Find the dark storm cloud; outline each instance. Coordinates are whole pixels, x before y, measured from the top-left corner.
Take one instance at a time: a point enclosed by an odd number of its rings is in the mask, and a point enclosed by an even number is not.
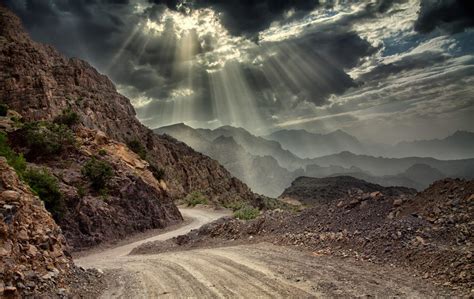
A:
[[[190,8],[199,8],[210,7],[220,12],[223,25],[228,29],[231,34],[236,35],[240,35],[255,36],[259,32],[268,28],[273,21],[280,20],[287,11],[294,9],[296,14],[303,15],[319,6],[319,0],[197,0],[193,1],[184,1]],[[150,0],[150,2],[157,4],[164,4],[173,9],[177,9],[183,1],[172,0]]]
[[[415,29],[420,32],[425,33],[430,32],[437,28],[453,33],[462,31],[466,28],[474,26],[474,1],[470,0],[440,0],[436,1],[430,0],[422,0],[420,8],[419,16],[415,24]]]

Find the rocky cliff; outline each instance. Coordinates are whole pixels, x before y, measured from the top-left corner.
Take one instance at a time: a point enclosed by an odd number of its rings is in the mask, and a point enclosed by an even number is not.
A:
[[[138,140],[145,145],[148,160],[164,170],[169,195],[174,198],[182,197],[191,191],[200,190],[215,201],[240,200],[253,200],[254,195],[247,186],[231,176],[218,162],[196,152],[184,144],[170,137],[157,135],[143,125],[136,119],[134,110],[128,99],[118,93],[113,83],[105,76],[100,74],[86,62],[74,58],[68,59],[58,53],[53,47],[33,42],[23,30],[19,19],[5,8],[0,6],[0,63],[3,67],[0,71],[0,99],[22,115],[26,121],[53,119],[67,108],[79,114],[82,125],[88,128],[101,131],[111,138],[125,143],[131,140]]]
[[[0,297],[38,292],[50,283],[60,289],[67,272],[73,267],[72,260],[65,251],[66,243],[60,229],[39,199],[33,195],[28,186],[21,182],[13,169],[9,167],[4,158],[0,157],[0,273]]]

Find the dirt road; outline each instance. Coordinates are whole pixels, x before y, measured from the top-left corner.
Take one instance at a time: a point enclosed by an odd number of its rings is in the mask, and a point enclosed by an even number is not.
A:
[[[287,247],[276,246],[265,243],[261,244],[165,253],[154,255],[127,256],[131,249],[145,242],[165,239],[185,233],[225,214],[211,211],[186,209],[181,211],[185,217],[193,217],[195,221],[174,231],[145,240],[77,259],[76,263],[82,266],[99,268],[106,271],[109,285],[103,294],[103,298],[153,298],[157,297],[178,298],[296,298],[374,296],[381,297],[430,297],[439,294],[436,288],[401,271],[387,266],[377,266],[372,264],[296,251]]]

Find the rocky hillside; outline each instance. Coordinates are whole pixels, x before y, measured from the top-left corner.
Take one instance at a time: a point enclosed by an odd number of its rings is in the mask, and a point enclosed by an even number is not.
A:
[[[447,297],[467,297],[472,296],[474,265],[473,246],[474,182],[456,179],[446,179],[435,183],[422,193],[413,194],[384,193],[383,189],[366,192],[356,187],[327,201],[320,201],[319,205],[305,209],[298,214],[284,211],[270,211],[251,221],[245,222],[234,219],[221,219],[188,234],[168,241],[145,244],[135,249],[134,253],[145,254],[202,247],[229,245],[242,243],[265,242],[294,246],[309,250],[316,256],[332,255],[352,258],[401,268],[413,275],[432,281],[450,289],[452,294]]]
[[[0,157],[0,233],[1,237],[0,244],[0,297],[15,298],[19,296],[38,295],[43,294],[49,298],[51,294],[57,295],[59,291],[63,296],[71,293],[72,278],[77,282],[86,279],[100,280],[99,278],[78,269],[73,264],[72,259],[68,253],[65,239],[60,229],[44,206],[41,200],[31,192],[30,188],[21,181],[14,170],[7,163],[5,158]]]
[[[67,109],[77,113],[83,126],[103,132],[112,139],[125,143],[138,140],[143,146],[147,156],[147,160],[157,168],[163,169],[169,195],[173,198],[183,197],[190,192],[199,190],[215,201],[242,200],[253,200],[255,195],[242,183],[233,177],[217,162],[203,155],[197,153],[186,145],[166,136],[158,136],[144,126],[136,119],[134,110],[128,99],[118,93],[112,82],[105,76],[100,74],[86,62],[73,58],[67,59],[51,47],[33,42],[23,30],[19,19],[5,8],[0,6],[0,63],[2,67],[0,71],[0,99],[12,109],[20,113],[27,122],[38,120],[52,120]]]
[[[381,192],[389,196],[394,196],[403,194],[410,195],[416,193],[416,190],[404,187],[385,187],[348,176],[339,176],[335,177],[320,178],[304,177],[300,177],[295,180],[290,187],[286,189],[280,197],[283,200],[289,202],[298,202],[307,205],[317,205],[326,204],[348,195],[352,190],[356,189],[366,193]]]

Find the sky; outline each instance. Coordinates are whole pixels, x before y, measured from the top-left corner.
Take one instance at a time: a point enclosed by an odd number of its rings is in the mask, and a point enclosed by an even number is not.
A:
[[[460,130],[474,131],[474,0],[375,0],[371,1],[327,0],[37,0],[5,0],[6,4],[21,17],[26,28],[35,40],[53,45],[66,56],[83,58],[112,79],[120,92],[130,98],[140,120],[151,128],[183,122],[194,127],[214,128],[223,125],[242,126],[258,136],[282,129],[305,129],[312,132],[323,133],[341,129],[363,140],[386,143],[393,143],[403,140],[441,138]]]

